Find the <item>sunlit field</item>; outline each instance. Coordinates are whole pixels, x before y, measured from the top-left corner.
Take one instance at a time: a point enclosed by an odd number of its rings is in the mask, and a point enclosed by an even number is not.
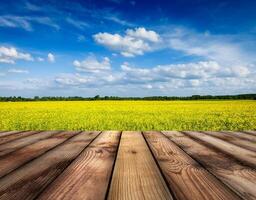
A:
[[[3,130],[252,130],[256,129],[256,101],[84,101],[68,102],[62,101],[56,102],[4,102],[0,103],[0,129]]]

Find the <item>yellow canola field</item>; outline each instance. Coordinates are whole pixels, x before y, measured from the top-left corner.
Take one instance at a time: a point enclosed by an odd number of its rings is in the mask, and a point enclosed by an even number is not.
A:
[[[52,101],[50,102],[0,102],[0,130],[256,130],[256,101]]]

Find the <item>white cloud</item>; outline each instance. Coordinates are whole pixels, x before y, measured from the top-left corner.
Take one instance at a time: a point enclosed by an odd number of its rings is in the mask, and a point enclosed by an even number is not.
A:
[[[13,69],[9,69],[8,72],[11,73],[16,73],[23,74],[27,74],[30,72],[27,70],[19,69],[11,68]]]
[[[92,72],[94,73],[103,72],[111,69],[110,59],[108,57],[104,57],[102,61],[98,61],[95,56],[90,56],[85,59],[86,60],[81,61],[75,60],[73,62],[74,67],[75,65],[76,70],[84,72]]]
[[[28,53],[24,53],[17,51],[17,49],[13,47],[9,47],[1,46],[0,49],[0,63],[5,63],[14,64],[15,62],[15,60],[20,60],[33,61],[33,57]]]
[[[188,55],[201,57],[203,59],[209,60],[213,60],[219,63],[227,65],[228,64],[249,64],[253,57],[246,52],[241,46],[239,42],[241,38],[235,38],[235,36],[226,35],[212,35],[208,32],[204,33],[199,33],[188,29],[175,27],[163,36],[165,41],[164,43],[167,47],[175,50],[180,51]]]
[[[137,38],[139,38],[151,41],[152,42],[158,42],[160,40],[160,36],[154,31],[150,30],[146,30],[145,28],[141,27],[139,28],[135,28],[135,30],[130,29],[126,30],[126,34],[129,36]]]
[[[222,66],[218,63],[214,61],[200,61],[202,62],[193,63],[179,64],[161,65],[151,68],[143,68],[129,67],[128,63],[124,63],[121,67],[122,71],[126,72],[126,77],[131,80],[157,81],[161,82],[161,81],[165,82],[171,79],[197,80],[202,79],[218,78],[237,77],[247,77],[250,73],[249,69],[245,66],[232,66],[228,67],[226,66]]]
[[[48,53],[47,58],[49,62],[54,63],[55,61],[55,57],[52,53]]]
[[[148,31],[144,28],[138,28],[134,30],[129,29],[126,31],[126,35],[122,36],[118,34],[103,33],[99,33],[94,35],[94,39],[97,43],[119,52],[120,52],[120,54],[126,57],[133,57],[137,55],[142,55],[146,52],[154,50],[153,49],[153,44],[151,43],[157,43],[160,39],[159,40],[160,37],[156,32],[152,31]]]
[[[130,27],[135,26],[134,24],[127,21],[119,18],[119,17],[112,15],[108,15],[104,17],[104,19],[114,22],[121,25]]]
[[[37,59],[39,62],[43,62],[44,60],[45,59],[41,57],[37,57]]]
[[[21,28],[27,31],[33,31],[32,24],[33,23],[41,24],[49,26],[54,28],[58,30],[60,27],[55,23],[48,17],[36,17],[22,16],[4,15],[5,16],[0,16],[0,27],[20,28]]]
[[[69,17],[65,19],[67,20],[66,21],[70,24],[79,29],[83,30],[84,28],[88,28],[89,26],[87,23],[79,20],[75,20]]]
[[[194,90],[201,91],[206,91],[206,94],[209,94],[208,89],[215,91],[227,88],[234,92],[239,87],[247,91],[251,91],[254,87],[255,80],[254,79],[255,72],[251,71],[245,66],[223,66],[214,61],[203,61],[199,62],[181,64],[159,65],[152,68],[132,67],[126,62],[122,64],[120,70],[111,71],[109,70],[104,71],[104,75],[100,73],[78,74],[80,73],[70,74],[63,74],[56,77],[55,81],[63,87],[94,88],[98,88],[111,87],[112,89],[121,87],[130,94],[133,93],[133,90],[144,92],[143,88],[157,93],[161,92],[168,95],[168,91],[175,90],[186,91],[192,94]],[[78,62],[73,61],[76,68],[82,66],[81,62],[77,61]],[[89,62],[86,62],[85,68],[87,72],[92,70],[87,69]],[[102,71],[101,69],[96,72]]]

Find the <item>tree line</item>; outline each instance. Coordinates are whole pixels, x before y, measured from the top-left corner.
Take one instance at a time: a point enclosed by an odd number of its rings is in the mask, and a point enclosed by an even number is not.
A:
[[[0,102],[9,102],[30,101],[85,101],[106,100],[147,100],[151,101],[156,100],[162,101],[163,100],[169,101],[167,100],[256,100],[256,94],[239,94],[237,95],[195,95],[183,97],[181,96],[158,96],[138,97],[128,97],[108,96],[101,96],[97,95],[93,97],[88,97],[72,96],[68,97],[56,96],[46,96],[42,97],[36,96],[31,98],[27,97],[16,96],[4,97],[0,97]]]

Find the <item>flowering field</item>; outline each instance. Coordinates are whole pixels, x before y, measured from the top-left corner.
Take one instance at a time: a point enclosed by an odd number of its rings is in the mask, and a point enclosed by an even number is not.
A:
[[[256,101],[54,101],[50,102],[0,102],[0,130],[252,130],[256,129]]]

